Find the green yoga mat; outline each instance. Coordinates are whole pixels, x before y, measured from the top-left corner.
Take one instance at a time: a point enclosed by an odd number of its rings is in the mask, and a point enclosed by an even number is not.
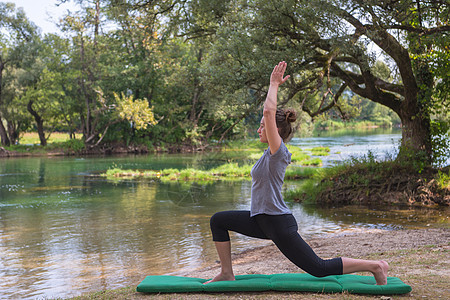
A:
[[[402,282],[399,278],[393,277],[388,277],[387,281],[387,285],[377,285],[373,276],[347,275],[338,275],[319,278],[303,273],[296,273],[292,274],[284,274],[262,275],[258,274],[248,275],[237,275],[235,281],[227,281],[215,282],[204,285],[207,279],[163,275],[159,276],[147,276],[137,287],[137,292],[152,293],[168,293],[191,292],[219,292],[270,291],[293,291],[314,292],[333,293],[347,291],[350,293],[363,294],[389,295],[394,294],[405,294],[412,290],[410,286]]]

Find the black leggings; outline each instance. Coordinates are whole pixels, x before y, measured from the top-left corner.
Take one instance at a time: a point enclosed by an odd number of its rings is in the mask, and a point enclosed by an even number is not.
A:
[[[289,214],[281,215],[270,215],[262,214],[250,217],[250,211],[223,211],[215,214],[211,217],[210,224],[214,242],[221,242],[230,241],[229,230],[252,237],[263,239],[271,239],[283,254],[293,263],[303,270],[316,277],[322,277],[332,275],[341,275],[343,271],[342,258],[336,258],[324,260],[318,257],[308,244],[302,239],[298,232],[298,225],[293,215]]]

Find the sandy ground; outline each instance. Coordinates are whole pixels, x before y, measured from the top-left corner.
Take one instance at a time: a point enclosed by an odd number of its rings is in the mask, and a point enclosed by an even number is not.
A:
[[[410,249],[414,249],[421,246],[429,245],[433,245],[447,249],[450,249],[450,228],[431,228],[428,229],[388,231],[382,230],[374,230],[336,235],[328,235],[318,238],[306,240],[318,255],[323,258],[342,257],[361,258],[369,254],[373,257],[389,261],[390,260],[383,257],[384,253],[395,250]],[[267,274],[282,273],[303,272],[282,255],[275,245],[270,245],[249,250],[238,254],[233,254],[233,263],[235,275],[248,274]],[[218,274],[220,269],[218,260],[215,265],[186,274],[187,276],[203,278],[211,278]],[[450,275],[449,269],[447,275]]]
[[[121,289],[104,291],[75,298],[76,300],[109,299],[132,299],[137,300],[148,299],[163,300],[182,299],[186,300],[209,299],[253,299],[257,300],[302,299],[307,300],[328,299],[368,300],[379,299],[450,299],[450,291],[448,284],[450,277],[450,229],[447,225],[445,228],[433,228],[410,230],[387,231],[381,230],[357,231],[350,233],[325,235],[321,237],[306,240],[313,248],[320,257],[327,258],[342,256],[370,259],[383,259],[390,263],[391,269],[387,276],[398,277],[413,287],[412,292],[404,295],[387,296],[371,295],[362,295],[343,293],[329,294],[325,293],[281,292],[270,291],[266,292],[206,293],[174,293],[148,294],[136,292],[134,286]],[[297,273],[302,271],[286,259],[273,244],[239,253],[233,254],[234,275],[253,274]],[[187,273],[177,275],[204,278],[211,278],[219,273],[220,268],[218,260],[214,265]],[[365,276],[371,274],[358,273]]]

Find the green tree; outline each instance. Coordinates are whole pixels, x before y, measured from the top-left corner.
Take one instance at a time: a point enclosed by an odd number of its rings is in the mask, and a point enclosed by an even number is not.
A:
[[[41,146],[47,146],[47,137],[45,134],[45,127],[44,123],[47,123],[50,127],[48,131],[51,132],[58,122],[58,117],[54,109],[55,104],[54,97],[49,97],[53,92],[52,87],[48,87],[50,79],[46,67],[46,50],[52,51],[48,49],[40,38],[35,38],[33,42],[26,45],[31,48],[33,54],[29,60],[23,60],[20,65],[21,71],[18,76],[18,82],[17,86],[22,88],[16,97],[18,101],[16,101],[20,106],[24,106],[32,117],[34,121],[37,130]]]
[[[32,72],[23,72],[22,70],[33,68],[36,58],[36,43],[39,38],[38,30],[36,26],[27,19],[23,9],[17,9],[13,3],[8,3],[0,2],[0,134],[1,144],[7,146],[18,141],[18,132],[23,126],[24,120],[18,117],[25,116],[20,112],[21,108],[17,108],[13,103],[17,98],[18,94],[22,91],[24,85],[27,85],[34,80]]]
[[[157,123],[152,110],[149,106],[148,100],[144,99],[143,100],[135,99],[131,96],[126,96],[122,93],[120,96],[115,93],[114,96],[117,103],[117,108],[118,118],[122,120],[126,120],[131,123],[133,127],[139,130],[143,129],[145,130],[150,125],[156,125]]]
[[[190,39],[185,33],[182,20],[187,16],[185,9],[179,1],[155,1],[143,3],[128,2],[128,6],[114,1],[109,11],[110,18],[119,25],[119,29],[110,35],[114,40],[113,44],[118,46],[114,48],[122,59],[116,66],[117,71],[111,74],[121,74],[111,81],[116,87],[120,86],[123,92],[131,92],[138,98],[147,98],[152,105],[159,122],[146,136],[157,143],[173,143],[177,144],[188,143],[199,145],[203,143],[206,136],[210,136],[212,132],[207,130],[210,119],[205,118],[206,100],[202,83],[201,64],[208,51],[208,45],[203,38]]]
[[[98,101],[100,105],[93,113],[93,115],[97,115],[101,114],[107,117],[108,121],[105,123],[103,132],[99,136],[99,138],[95,145],[96,146],[100,144],[106,136],[110,127],[116,124],[124,121],[131,125],[132,130],[136,129],[139,130],[146,130],[150,126],[157,124],[153,113],[153,109],[150,107],[147,99],[135,99],[132,95],[128,96],[121,94],[114,93],[114,99],[109,100],[105,98],[103,93],[100,89],[98,92]]]
[[[84,106],[79,100],[79,91],[77,82],[78,76],[78,72],[72,67],[71,56],[72,52],[70,40],[54,34],[48,34],[43,39],[44,49],[40,57],[44,61],[45,67],[41,76],[38,89],[42,96],[42,107],[51,102],[52,105],[47,107],[51,110],[52,125],[60,130],[68,132],[71,139],[75,137],[75,131],[81,128],[80,119],[80,115],[83,111]]]
[[[110,118],[116,110],[111,108],[117,105],[117,99],[116,94],[131,96],[136,99],[145,99],[151,107],[157,102],[163,88],[161,65],[159,53],[160,41],[158,35],[159,21],[153,10],[146,9],[142,10],[135,9],[126,2],[122,1],[95,1],[75,1],[80,7],[79,11],[67,15],[61,25],[65,32],[71,35],[69,68],[75,78],[74,90],[78,91],[74,98],[78,101],[79,112],[81,127],[86,143],[94,146],[104,141],[123,139],[127,141],[134,136],[134,129],[128,133],[129,127],[125,126],[115,118]],[[124,130],[110,130],[112,126],[118,126]],[[170,103],[165,102],[164,107],[170,107]],[[109,134],[111,138],[104,138]]]
[[[75,100],[79,101],[79,113],[84,141],[88,144],[95,144],[99,137],[101,131],[102,115],[98,111],[103,111],[102,104],[98,102],[98,97],[96,92],[99,87],[99,82],[101,78],[101,69],[98,62],[102,52],[107,50],[107,45],[103,42],[103,38],[100,30],[102,23],[102,16],[104,11],[100,0],[94,0],[90,1],[75,1],[80,7],[79,11],[75,12],[68,12],[59,25],[63,32],[70,36],[71,40],[70,67],[76,75],[77,91],[78,95]]]
[[[195,0],[193,1],[179,1],[170,15],[174,34],[185,38],[202,54],[197,62],[199,66],[196,72],[200,75],[201,80],[198,85],[201,89],[201,113],[203,133],[208,138],[214,138],[220,141],[233,135],[245,133],[243,122],[256,121],[250,116],[260,104],[262,100],[263,88],[266,82],[262,85],[260,80],[262,73],[260,69],[243,66],[239,63],[252,55],[252,45],[247,43],[248,36],[244,34],[240,35],[247,25],[236,5],[238,1],[217,1]],[[230,50],[237,54],[236,61],[228,60]],[[221,43],[233,40],[237,43],[228,47]],[[260,58],[261,65],[267,60]],[[239,68],[244,67],[245,71]]]

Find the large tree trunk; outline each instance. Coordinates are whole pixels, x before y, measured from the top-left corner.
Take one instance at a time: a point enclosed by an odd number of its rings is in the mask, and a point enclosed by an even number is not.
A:
[[[3,124],[3,121],[1,115],[1,110],[0,112],[0,133],[1,145],[6,146],[10,146],[10,140],[9,140],[7,132]],[[2,78],[3,72],[5,65],[6,64],[4,63],[0,56],[0,108],[1,108],[3,104],[2,93]]]
[[[84,78],[81,77],[79,80],[82,93],[84,97],[86,108],[86,116],[83,128],[84,128],[83,132],[84,138],[86,141],[91,135],[91,102],[89,93],[86,86]],[[82,67],[84,73],[88,73],[86,64],[85,59],[84,42],[84,38],[81,34],[80,40],[81,38],[80,53],[80,60]]]
[[[44,121],[43,120],[39,115],[32,107],[33,101],[30,100],[28,103],[27,108],[30,113],[34,118],[36,122],[40,143],[42,146],[46,146],[47,145],[47,141],[45,136],[43,124]]]
[[[201,85],[199,77],[196,74],[194,80],[194,90],[191,103],[192,103],[190,115],[190,120],[196,127],[198,123],[198,120],[197,115],[198,117],[201,115],[196,113],[197,109],[197,105],[199,101],[203,89]],[[200,49],[197,56],[197,62],[200,64],[202,60],[203,53],[203,49]]]
[[[6,129],[3,124],[2,118],[0,116],[0,134],[1,142],[2,146],[10,146],[10,141],[8,137],[8,135]]]
[[[399,115],[402,123],[402,140],[398,158],[411,160],[419,159],[429,161],[431,154],[431,148],[432,148],[430,136],[431,136],[429,118],[417,114],[413,114],[410,112],[404,112]]]
[[[19,139],[19,134],[18,129],[20,126],[20,121],[17,125],[15,122],[8,122],[7,126],[8,128],[8,132],[10,143],[14,145],[17,144],[17,143]]]
[[[410,117],[405,119],[401,118],[403,126],[402,137],[402,148],[419,150],[418,154],[422,156],[417,158],[425,158],[426,161],[431,162],[432,158],[431,127],[431,120],[429,107],[432,100],[433,79],[433,75],[430,70],[429,63],[426,59],[420,58],[427,50],[425,46],[421,42],[419,37],[415,34],[410,34],[409,37],[411,41],[409,49],[411,53],[416,54],[418,58],[412,60],[411,64],[414,70],[414,77],[417,83],[416,96],[404,109]],[[410,112],[407,111],[409,107]],[[400,156],[402,153],[400,149]]]

